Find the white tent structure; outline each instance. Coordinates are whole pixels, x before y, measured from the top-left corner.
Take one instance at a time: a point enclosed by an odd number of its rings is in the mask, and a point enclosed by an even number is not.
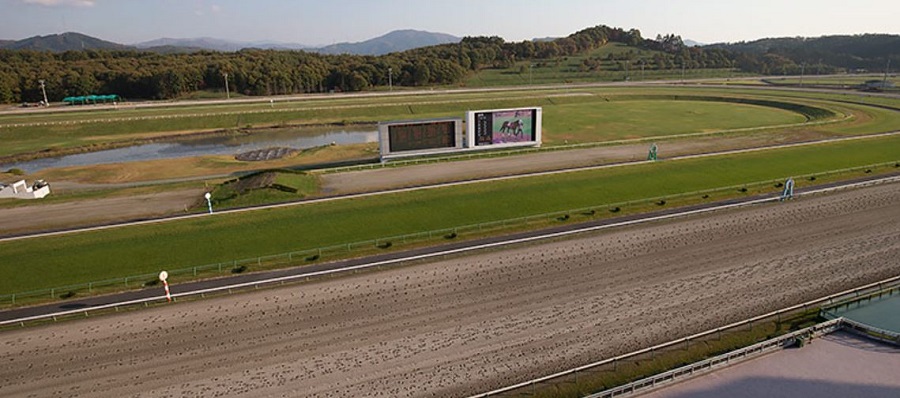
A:
[[[48,184],[40,180],[35,182],[33,186],[29,187],[25,182],[25,180],[21,180],[10,185],[4,185],[0,184],[0,198],[36,199],[42,198],[46,196],[50,193],[50,188]]]

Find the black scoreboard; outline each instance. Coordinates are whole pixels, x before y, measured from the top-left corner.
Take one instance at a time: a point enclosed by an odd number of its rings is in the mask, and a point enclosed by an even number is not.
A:
[[[446,148],[453,148],[458,146],[457,139],[457,122],[452,120],[442,121],[424,122],[405,124],[392,124],[388,125],[389,149],[391,153],[398,152]]]

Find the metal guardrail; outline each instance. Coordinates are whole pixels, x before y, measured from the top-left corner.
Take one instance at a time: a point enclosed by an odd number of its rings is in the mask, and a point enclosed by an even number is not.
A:
[[[880,328],[863,323],[855,321],[842,317],[844,324],[848,329],[863,336],[887,343],[900,346],[900,333]]]

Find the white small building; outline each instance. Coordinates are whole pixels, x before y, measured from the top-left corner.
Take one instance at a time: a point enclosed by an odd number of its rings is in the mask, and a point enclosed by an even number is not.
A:
[[[25,182],[25,180],[21,180],[10,185],[6,185],[0,184],[0,198],[34,199],[38,199],[43,198],[50,193],[50,188],[48,184],[42,180],[37,180],[30,188]]]

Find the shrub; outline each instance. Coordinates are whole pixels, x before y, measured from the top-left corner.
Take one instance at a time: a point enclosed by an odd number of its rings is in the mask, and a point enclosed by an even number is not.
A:
[[[457,238],[458,234],[456,232],[452,232],[452,233],[445,235],[444,236],[445,239],[449,239],[448,240]]]
[[[239,274],[244,272],[248,269],[247,266],[243,265],[242,265],[232,269],[231,272],[235,274]]]
[[[740,192],[745,193],[749,190],[745,187],[743,187],[739,189]]]
[[[392,247],[392,242],[388,241],[389,242],[384,242],[377,245],[378,248],[385,249]]]
[[[807,179],[810,181],[814,181],[816,180],[816,176],[811,176]]]
[[[309,262],[310,262],[318,260],[320,257],[320,255],[318,254],[314,254],[316,255],[309,256],[304,259]]]
[[[620,207],[614,207],[609,210],[609,211],[613,213],[616,213],[621,211]]]
[[[570,219],[570,215],[568,214],[566,214],[557,218],[558,221],[566,221]]]
[[[24,171],[18,168],[12,168],[8,170],[7,173],[18,176],[24,175],[25,173]]]
[[[664,206],[667,203],[666,200],[661,200],[655,203],[660,206]]]

